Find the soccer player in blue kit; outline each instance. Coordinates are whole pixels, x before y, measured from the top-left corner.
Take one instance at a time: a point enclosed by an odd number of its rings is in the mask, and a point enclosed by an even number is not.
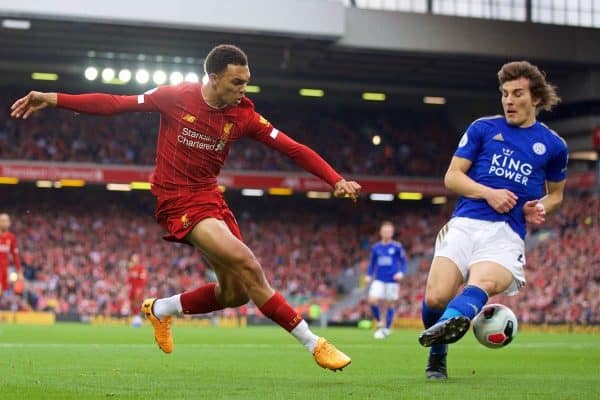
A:
[[[426,372],[427,379],[447,379],[446,357],[448,344],[458,341],[468,330],[472,319],[492,296],[501,293],[514,296],[525,284],[524,265],[526,224],[537,226],[545,222],[545,215],[558,209],[563,200],[568,156],[566,142],[536,118],[540,110],[549,110],[560,101],[553,86],[546,81],[545,76],[537,67],[525,61],[505,63],[498,73],[504,115],[481,118],[472,123],[462,137],[445,176],[445,187],[460,195],[451,219],[440,231],[436,240],[435,252],[428,278],[422,309],[423,322],[426,329],[418,338],[422,346],[431,347]],[[457,293],[464,283],[464,289]]]
[[[392,240],[394,233],[394,225],[389,221],[384,221],[381,225],[379,233],[382,240],[374,244],[371,250],[371,255],[366,278],[367,283],[372,281],[368,295],[368,299],[374,318],[377,322],[377,329],[374,334],[374,339],[383,339],[389,335],[395,312],[396,303],[399,298],[399,283],[406,272],[407,263],[404,250],[400,242]],[[386,320],[384,326],[381,320],[381,313],[380,304],[386,308]]]

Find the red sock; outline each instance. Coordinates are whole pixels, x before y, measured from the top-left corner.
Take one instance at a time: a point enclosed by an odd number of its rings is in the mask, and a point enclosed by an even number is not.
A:
[[[203,286],[191,291],[181,294],[180,298],[183,314],[202,314],[224,309],[218,302],[216,297],[215,290],[216,284],[212,283]]]
[[[272,320],[290,333],[303,319],[286,301],[284,297],[277,292],[262,306],[259,309],[264,315]]]

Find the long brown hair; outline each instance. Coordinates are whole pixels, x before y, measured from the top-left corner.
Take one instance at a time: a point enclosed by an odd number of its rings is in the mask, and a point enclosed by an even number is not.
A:
[[[501,90],[504,83],[522,78],[528,79],[531,93],[533,99],[539,100],[539,104],[536,106],[537,112],[542,110],[549,111],[562,100],[556,92],[557,87],[546,81],[546,77],[544,72],[540,71],[538,67],[526,61],[516,61],[504,64],[499,71],[497,75]]]

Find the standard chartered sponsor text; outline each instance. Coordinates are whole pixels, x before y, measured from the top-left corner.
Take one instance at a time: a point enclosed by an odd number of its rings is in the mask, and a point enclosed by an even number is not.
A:
[[[190,147],[197,149],[214,150],[216,145],[216,138],[209,135],[199,133],[188,128],[184,127],[181,132],[181,133],[177,138],[178,142]],[[193,139],[202,139],[200,140],[191,140]]]

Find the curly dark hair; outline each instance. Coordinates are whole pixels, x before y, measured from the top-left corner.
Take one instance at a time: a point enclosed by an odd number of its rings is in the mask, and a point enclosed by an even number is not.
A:
[[[544,72],[540,71],[538,67],[526,61],[515,61],[504,64],[499,71],[497,75],[501,90],[504,83],[522,78],[526,78],[529,82],[531,95],[533,99],[540,100],[536,108],[538,112],[542,110],[549,111],[562,100],[556,92],[557,87],[546,81],[546,77]]]
[[[224,71],[229,64],[243,66],[248,65],[248,59],[246,55],[239,47],[228,44],[222,44],[213,48],[206,57],[204,64],[205,73],[209,74],[213,73],[218,74]]]

